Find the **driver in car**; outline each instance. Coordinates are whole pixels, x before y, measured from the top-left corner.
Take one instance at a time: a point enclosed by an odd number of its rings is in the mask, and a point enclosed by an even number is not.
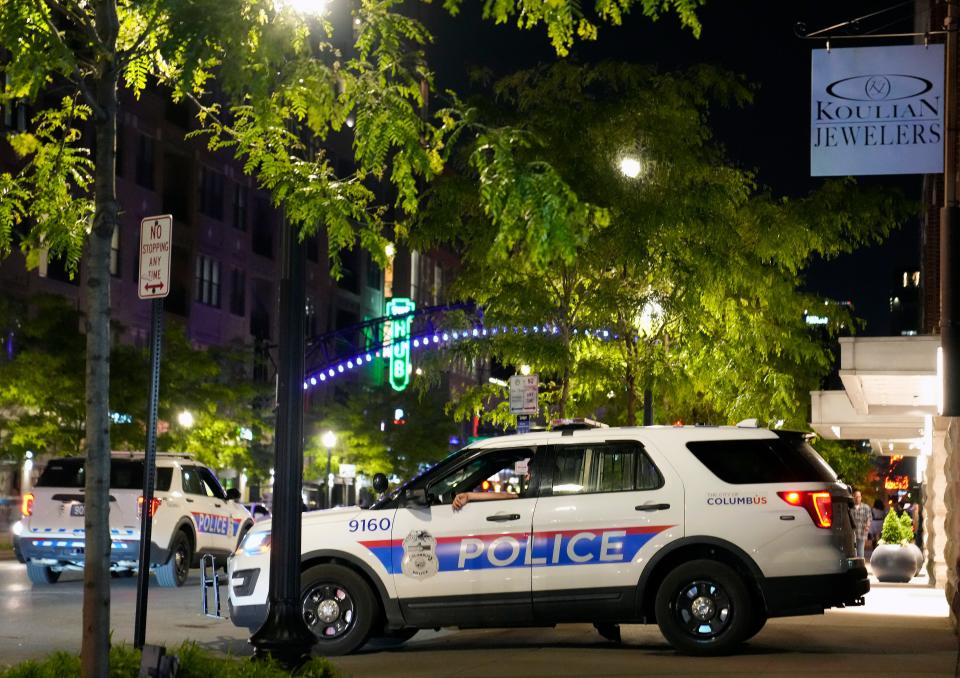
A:
[[[515,499],[526,495],[532,488],[531,476],[531,472],[534,466],[534,458],[527,459],[528,471],[524,476],[524,489],[519,495],[512,492],[465,492],[459,493],[453,498],[452,506],[454,511],[460,510],[463,506],[472,501],[482,501]]]

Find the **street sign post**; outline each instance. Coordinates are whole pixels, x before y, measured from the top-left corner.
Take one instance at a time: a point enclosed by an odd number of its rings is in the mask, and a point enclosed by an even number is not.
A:
[[[140,299],[157,299],[167,297],[170,289],[170,262],[172,246],[172,215],[159,215],[146,218],[141,221],[141,230],[139,260],[138,293]]]
[[[138,294],[141,299],[151,299],[151,373],[148,403],[147,440],[144,462],[143,500],[141,505],[139,563],[135,615],[134,646],[139,649],[144,648],[150,566],[150,548],[152,533],[153,498],[155,483],[155,466],[158,408],[159,378],[162,342],[162,320],[163,300],[169,293],[170,264],[172,235],[172,215],[160,215],[143,219],[141,223]]]
[[[516,375],[509,378],[509,405],[511,414],[526,415],[535,415],[538,411],[538,397],[539,379],[538,375]]]

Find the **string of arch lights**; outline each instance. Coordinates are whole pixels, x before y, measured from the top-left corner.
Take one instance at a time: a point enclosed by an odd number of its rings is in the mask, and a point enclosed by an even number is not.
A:
[[[535,325],[530,327],[518,326],[497,326],[490,328],[476,326],[468,329],[435,331],[404,338],[402,342],[409,342],[411,350],[443,349],[456,342],[489,339],[500,336],[527,335],[556,336],[560,334],[560,328],[555,325]],[[351,358],[332,363],[311,372],[304,380],[303,387],[305,391],[358,369],[373,362],[375,358],[388,358],[387,349],[393,345],[393,341],[383,341],[378,349],[359,352]],[[574,328],[571,334],[601,341],[618,340],[620,335],[605,329],[584,329]],[[634,340],[639,341],[642,337],[636,336]]]

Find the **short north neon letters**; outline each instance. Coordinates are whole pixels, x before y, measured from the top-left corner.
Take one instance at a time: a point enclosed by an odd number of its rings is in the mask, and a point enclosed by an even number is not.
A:
[[[436,537],[436,555],[440,572],[494,568],[565,566],[630,562],[650,539],[672,526],[645,526],[611,529],[579,530],[525,533],[512,533],[492,535]],[[404,573],[401,564],[404,558],[403,539],[358,542],[373,553],[390,573]]]

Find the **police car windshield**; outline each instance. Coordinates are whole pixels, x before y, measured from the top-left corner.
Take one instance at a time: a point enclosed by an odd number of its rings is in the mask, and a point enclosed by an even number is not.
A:
[[[397,498],[403,490],[416,484],[423,478],[449,466],[455,463],[468,453],[474,449],[473,445],[469,445],[452,453],[437,463],[418,474],[409,480],[401,484],[393,490],[384,494],[382,498],[371,505],[370,509],[379,509],[384,508]]]

